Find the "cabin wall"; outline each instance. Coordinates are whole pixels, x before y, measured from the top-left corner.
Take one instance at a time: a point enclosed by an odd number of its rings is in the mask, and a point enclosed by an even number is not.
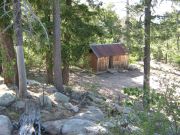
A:
[[[126,69],[128,66],[128,54],[124,55],[113,56],[109,57],[105,57],[97,58],[95,54],[94,53],[90,53],[89,57],[90,59],[89,58],[90,64],[90,66],[94,72],[100,72],[107,71],[111,64],[111,68],[117,69],[122,68]]]
[[[112,67],[110,67],[116,69],[123,68],[127,68],[128,66],[128,55],[120,55],[116,56],[113,56],[111,60],[112,60],[111,64],[112,62]]]
[[[109,57],[100,57],[102,58],[98,58],[97,65],[97,72],[100,71],[106,71],[108,69],[109,65]]]
[[[96,72],[97,70],[97,58],[95,54],[94,53],[90,53],[89,57],[90,55],[90,66],[92,69],[92,70]]]

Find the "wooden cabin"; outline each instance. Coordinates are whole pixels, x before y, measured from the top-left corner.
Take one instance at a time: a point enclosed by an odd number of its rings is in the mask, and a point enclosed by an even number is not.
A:
[[[128,52],[125,46],[124,45],[119,43],[120,44],[113,44],[95,45],[90,45],[90,67],[91,67],[93,71],[98,72],[107,71],[109,68],[118,69],[122,68],[125,69],[128,67]]]

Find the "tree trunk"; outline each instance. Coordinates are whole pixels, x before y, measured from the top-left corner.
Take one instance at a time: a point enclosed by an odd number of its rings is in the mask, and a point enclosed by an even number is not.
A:
[[[47,78],[47,83],[49,84],[53,84],[53,65],[52,56],[52,52],[53,51],[49,50],[47,51],[46,52],[46,64]]]
[[[53,67],[54,73],[54,84],[56,88],[60,91],[64,90],[63,89],[62,75],[61,64],[61,46],[60,39],[61,35],[59,34],[61,34],[60,27],[60,1],[58,0],[53,0],[53,15],[54,27],[53,31],[54,35],[54,46],[53,51],[54,69]]]
[[[15,83],[16,67],[16,58],[14,49],[13,44],[13,40],[11,34],[12,33],[6,32],[2,33],[0,33],[0,40],[1,46],[2,62],[2,70],[4,79],[4,83],[7,84],[13,84]]]
[[[144,56],[144,79],[143,86],[144,90],[143,99],[143,104],[145,108],[148,108],[149,106],[149,99],[150,83],[150,32],[151,16],[151,0],[145,0],[145,27],[144,25],[145,29],[145,39]]]
[[[178,34],[177,41],[177,49],[179,52],[180,48],[180,34]]]
[[[165,61],[166,65],[168,62],[168,52],[167,51],[169,50],[169,46],[167,42],[166,48],[166,52]]]
[[[17,61],[18,73],[19,81],[19,97],[22,98],[26,96],[27,96],[27,94],[26,73],[24,60],[23,43],[22,27],[21,20],[21,7],[20,0],[13,0],[13,6],[14,12],[13,10],[14,22],[14,28],[16,40],[16,43],[17,47],[16,45]]]
[[[160,62],[162,60],[163,56],[161,48],[161,46],[158,46],[158,50],[157,54],[158,52],[157,60]]]
[[[63,84],[68,85],[69,84],[69,80],[70,68],[69,70],[70,63],[69,65],[70,52],[68,53],[67,51],[66,55],[66,59],[63,59]],[[69,42],[71,38],[71,37],[70,33],[66,32],[65,34],[64,32],[65,44],[66,45],[70,45]],[[72,2],[72,0],[66,0],[66,8],[70,10],[71,10]],[[65,18],[66,23],[67,22],[69,22],[71,18],[68,16]]]
[[[52,43],[50,42],[48,46],[45,51],[46,51],[46,58],[45,56],[46,64],[46,71],[47,75],[46,78],[46,82],[49,84],[53,84],[53,55],[52,55],[53,53],[52,48],[53,50],[52,45]],[[46,26],[48,26],[47,29],[49,37],[52,38],[52,29],[51,25],[49,25],[51,22],[51,6],[48,7],[47,6],[44,10],[43,8],[45,23],[46,21]]]
[[[130,29],[129,22],[130,24],[129,19],[130,19],[129,16],[129,0],[127,0],[126,3],[126,42],[129,52],[131,51],[131,48],[129,40],[130,40],[129,37],[130,39],[129,32],[130,34]]]
[[[64,64],[63,73],[63,84],[68,85],[69,81],[69,74],[70,70],[69,69],[69,65],[68,64]]]
[[[11,21],[8,16],[3,16],[3,17],[0,21],[0,51],[1,55],[0,66],[0,74],[1,72],[4,78],[4,83],[7,84],[14,84],[15,82],[15,78],[17,69],[16,64],[16,57],[14,48],[13,44],[12,33],[12,27],[11,27],[5,31],[4,31],[7,27],[11,25]],[[10,2],[10,0],[6,0],[6,3],[4,3],[4,7],[7,11],[10,10],[10,5],[8,4],[6,4]],[[0,8],[0,14],[2,15],[4,13],[4,9],[2,8]]]
[[[0,76],[2,72],[2,63],[0,63]]]
[[[178,30],[177,37],[177,49],[179,52],[180,48],[180,32]],[[180,27],[179,22],[179,18],[180,12],[178,12],[177,15],[177,28],[179,28]]]
[[[40,114],[40,109],[37,103],[32,100],[27,100],[25,104],[26,104],[25,109],[25,111],[21,116],[19,120],[20,129],[19,130],[19,135],[41,135],[41,131]]]
[[[48,84],[53,84],[53,57],[52,53],[53,55],[52,48],[53,50],[52,45],[50,42],[49,45],[47,49],[46,50],[46,68],[47,76],[46,80]],[[50,9],[48,9],[44,11],[44,13],[47,24],[48,26],[48,23],[52,22],[51,21],[50,15],[51,15]],[[52,36],[52,29],[51,27],[47,27],[49,37],[51,38]]]

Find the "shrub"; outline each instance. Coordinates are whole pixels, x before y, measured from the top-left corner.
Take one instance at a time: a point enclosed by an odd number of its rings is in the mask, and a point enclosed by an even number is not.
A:
[[[180,66],[180,56],[176,56],[174,59],[175,63],[179,66]]]
[[[154,90],[150,90],[150,98],[149,96],[150,102],[150,110],[148,111],[137,110],[135,111],[140,120],[139,124],[138,124],[141,129],[143,129],[144,134],[152,135],[152,134],[156,133],[165,135],[168,134],[178,135],[180,132],[180,105],[179,107],[180,102],[178,97],[176,93],[177,86],[173,83],[169,86],[167,82],[163,82],[160,84],[164,84],[166,87],[166,91],[163,93],[158,93]],[[142,100],[143,90],[138,88],[125,88],[123,92],[131,97],[124,103],[127,105],[135,106],[136,101],[138,101],[142,102]],[[130,98],[132,97],[136,97],[134,98]]]

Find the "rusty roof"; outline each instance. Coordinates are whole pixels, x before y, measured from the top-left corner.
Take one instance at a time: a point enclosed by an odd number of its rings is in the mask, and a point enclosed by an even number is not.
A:
[[[128,52],[125,46],[123,45],[125,44],[120,43],[116,43],[118,44],[106,44],[94,45],[90,45],[90,47],[93,52],[98,58],[108,56],[114,56],[127,54]]]

